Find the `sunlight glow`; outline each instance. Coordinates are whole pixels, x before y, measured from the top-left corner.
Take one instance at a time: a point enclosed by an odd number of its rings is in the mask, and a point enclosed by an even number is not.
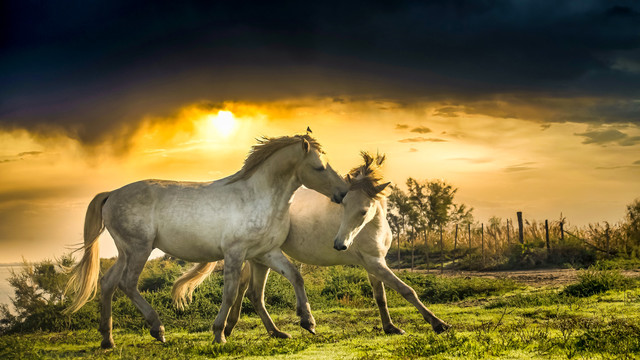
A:
[[[234,131],[236,127],[236,122],[234,114],[230,111],[221,110],[215,115],[210,115],[209,118],[210,122],[221,136],[226,137],[230,136]]]

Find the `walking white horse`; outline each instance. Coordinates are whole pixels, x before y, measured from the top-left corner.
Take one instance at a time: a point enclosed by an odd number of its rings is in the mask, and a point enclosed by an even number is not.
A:
[[[385,258],[392,241],[392,236],[386,217],[386,199],[384,192],[389,183],[381,183],[381,177],[377,170],[384,161],[384,156],[373,157],[363,152],[364,165],[353,169],[346,178],[351,187],[343,200],[342,206],[331,203],[314,191],[300,188],[296,193],[291,208],[291,227],[286,240],[281,248],[287,255],[303,263],[323,266],[344,265],[360,265],[366,269],[380,313],[384,331],[388,334],[401,334],[405,332],[393,324],[388,311],[384,283],[395,290],[416,307],[423,317],[432,327],[435,332],[440,333],[448,329],[449,325],[434,315],[419,299],[413,289],[397,277],[387,266]],[[242,272],[240,290],[230,314],[225,332],[228,337],[238,320],[241,308],[243,294],[251,282],[248,295],[267,330],[274,337],[289,338],[290,335],[279,330],[273,322],[266,310],[264,302],[264,289],[269,271],[266,266],[251,261],[250,268],[246,263]]]
[[[117,285],[129,297],[151,326],[150,330],[152,337],[164,342],[164,328],[157,314],[140,294],[137,288],[138,278],[153,248],[157,248],[175,257],[194,262],[208,262],[202,267],[211,271],[216,261],[224,259],[224,283],[222,304],[212,327],[216,342],[225,343],[224,330],[230,309],[237,295],[243,261],[249,259],[282,273],[296,288],[298,312],[303,320],[301,325],[313,332],[315,324],[304,290],[302,277],[279,249],[286,238],[290,225],[289,208],[293,194],[302,184],[340,203],[348,188],[343,179],[329,166],[317,141],[306,134],[291,137],[265,138],[253,147],[241,170],[235,174],[217,181],[200,183],[148,180],[133,183],[116,190],[96,195],[88,207],[84,229],[84,255],[73,270],[69,285],[77,296],[66,312],[75,312],[95,295],[99,274],[98,235],[106,228],[114,239],[119,255],[116,262],[101,279],[101,318],[99,330],[103,338],[101,346],[106,349],[114,346],[112,335],[112,297]],[[203,268],[197,266],[187,274],[199,273]]]

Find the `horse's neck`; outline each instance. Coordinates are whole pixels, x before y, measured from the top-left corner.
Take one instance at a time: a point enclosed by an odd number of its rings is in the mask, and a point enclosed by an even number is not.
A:
[[[380,227],[386,220],[386,198],[381,198],[383,199],[376,200],[376,213],[374,217],[371,221],[370,223],[376,227]]]
[[[248,180],[247,182],[262,199],[269,200],[277,211],[287,211],[293,194],[301,185],[296,176],[295,170],[298,163],[301,160],[300,155],[295,153],[293,146],[288,146],[278,151],[265,160]]]
[[[385,217],[386,217],[387,211],[387,198],[384,196],[383,196],[379,199],[378,200],[378,204],[380,207],[382,211],[382,215]]]

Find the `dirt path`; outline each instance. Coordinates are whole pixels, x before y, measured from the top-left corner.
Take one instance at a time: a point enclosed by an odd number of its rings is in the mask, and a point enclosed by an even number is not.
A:
[[[444,270],[442,276],[461,277],[477,277],[492,278],[496,279],[501,278],[506,278],[529,285],[534,286],[563,285],[577,281],[579,270],[571,269],[538,269],[534,270],[516,270],[494,271],[466,271]],[[629,277],[640,277],[640,268],[633,270],[623,270],[622,274]],[[431,270],[429,273],[436,275],[441,275],[440,270]],[[424,270],[418,270],[422,273],[428,273]]]

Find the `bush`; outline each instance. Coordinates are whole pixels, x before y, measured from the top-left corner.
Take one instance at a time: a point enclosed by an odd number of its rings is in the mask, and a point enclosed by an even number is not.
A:
[[[176,279],[182,274],[184,270],[177,262],[164,258],[147,262],[139,280],[139,285],[138,287],[140,291],[156,291],[167,287],[171,287]]]
[[[329,299],[343,299],[347,297],[351,299],[355,299],[364,297],[371,298],[372,294],[372,289],[368,279],[366,271],[360,267],[337,266],[329,268],[328,277],[325,281],[324,286],[321,291],[321,294]]]
[[[433,275],[429,275],[410,273],[402,273],[401,278],[415,289],[421,300],[430,303],[442,303],[462,300],[468,298],[476,298],[502,294],[519,287],[513,280],[507,279],[494,279],[467,277],[468,278],[452,277],[437,277]]]
[[[566,286],[562,293],[570,296],[581,297],[586,297],[616,289],[624,289],[631,284],[631,280],[626,278],[617,270],[603,270],[589,269],[581,272],[578,276],[578,281],[577,283]]]

